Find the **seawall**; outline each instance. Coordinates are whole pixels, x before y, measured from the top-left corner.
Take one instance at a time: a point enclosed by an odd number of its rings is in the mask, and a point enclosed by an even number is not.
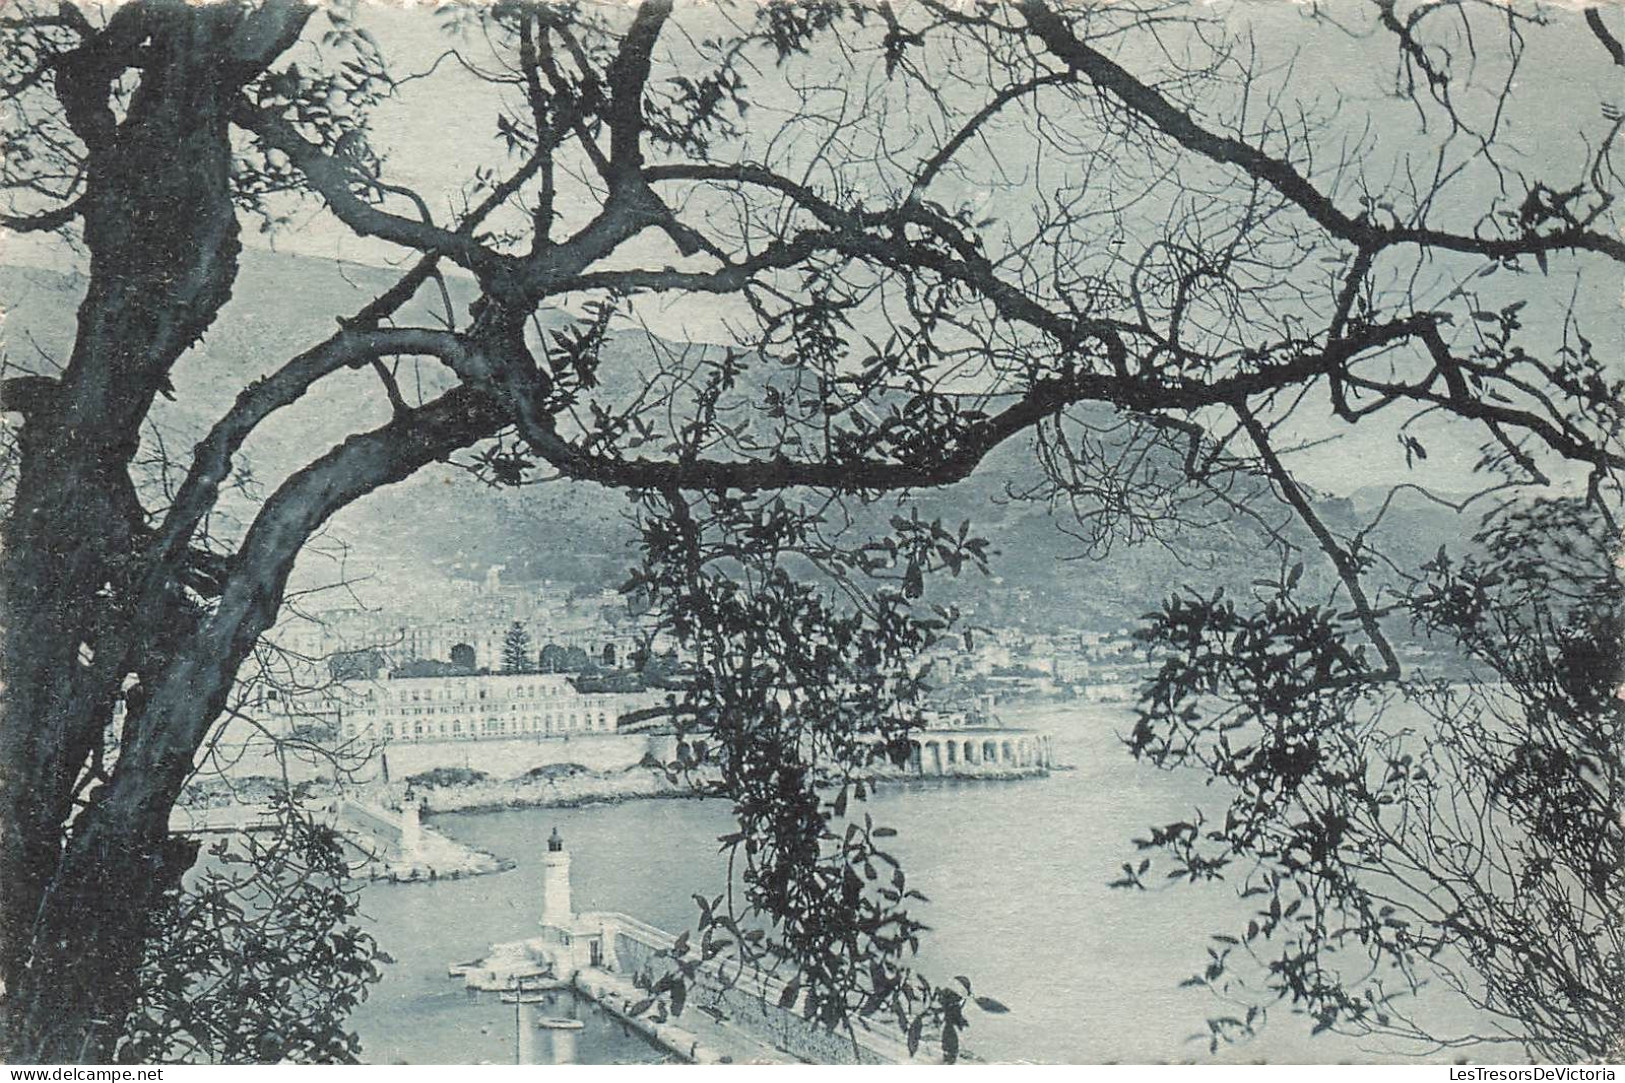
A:
[[[294,783],[326,783],[345,791],[357,784],[376,793],[374,799],[393,806],[404,794],[406,780],[415,778],[427,812],[471,811],[531,807],[554,807],[649,798],[695,796],[698,784],[716,777],[712,767],[674,778],[650,763],[670,764],[677,760],[678,739],[670,734],[587,734],[548,738],[520,737],[485,740],[398,742],[335,754],[289,746],[280,750],[268,738],[218,750],[228,778],[287,778]],[[947,779],[1007,780],[1043,776],[1053,767],[1048,735],[1023,729],[922,731],[910,736],[910,758],[901,766],[878,762],[854,776],[876,782]],[[468,774],[439,785],[423,785],[422,777],[438,770]]]
[[[335,781],[335,775],[353,783],[395,782],[439,768],[460,768],[502,779],[516,778],[539,768],[576,764],[593,771],[612,772],[635,766],[651,755],[666,763],[676,758],[676,739],[667,735],[605,733],[542,738],[528,737],[449,741],[393,741],[375,745],[320,749],[294,741],[277,741],[265,736],[215,747],[211,754],[221,771],[231,777],[287,777],[291,783]]]

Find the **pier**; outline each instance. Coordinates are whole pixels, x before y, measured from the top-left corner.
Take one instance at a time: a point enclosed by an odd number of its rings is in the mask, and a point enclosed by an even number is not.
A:
[[[513,863],[468,847],[422,825],[420,803],[409,795],[396,810],[342,796],[310,811],[313,818],[336,831],[360,857],[359,875],[372,879],[405,882],[453,878],[498,872],[513,867]],[[170,828],[173,833],[197,835],[238,833],[275,830],[279,821],[274,808],[267,804],[233,804],[214,807],[178,807],[171,813]]]
[[[913,774],[926,777],[1001,775],[1019,773],[1041,773],[1053,767],[1052,739],[1048,734],[1020,729],[967,727],[963,729],[928,730],[910,736],[909,770]]]
[[[759,970],[738,971],[738,962],[723,955],[699,963],[689,987],[687,1008],[678,1019],[653,1010],[634,1012],[632,1008],[649,997],[637,977],[656,981],[673,963],[679,939],[632,916],[615,912],[575,912],[571,901],[570,856],[555,829],[546,852],[539,936],[493,945],[485,959],[448,968],[471,989],[514,992],[569,986],[576,994],[601,1006],[676,1058],[691,1063],[824,1063],[893,1064],[913,1061],[902,1041],[877,1032],[858,1030],[855,1036],[832,1031],[803,1016],[784,979]]]

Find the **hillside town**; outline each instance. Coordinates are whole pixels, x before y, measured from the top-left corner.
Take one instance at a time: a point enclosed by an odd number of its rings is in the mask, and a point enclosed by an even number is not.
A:
[[[680,685],[682,667],[676,642],[630,599],[616,591],[543,580],[505,582],[498,564],[477,580],[448,578],[424,582],[414,596],[387,607],[325,610],[288,619],[270,639],[295,669],[302,669],[299,695],[289,697],[268,686],[255,702],[280,704],[283,713],[345,714],[344,731],[372,725],[380,736],[476,736],[519,731],[562,732],[575,729],[574,712],[545,706],[577,692],[588,697],[580,706],[582,720],[590,707],[614,730],[617,718],[651,701],[650,694]],[[1021,627],[978,627],[967,637],[945,637],[922,657],[942,708],[994,707],[1001,702],[1028,696],[1126,703],[1144,671],[1129,625],[1111,628],[1077,627],[1037,630]],[[459,712],[484,700],[503,703],[502,720],[477,727]],[[522,674],[530,678],[510,688],[507,678]]]
[[[596,729],[613,731],[683,683],[679,646],[636,601],[612,589],[544,580],[505,582],[502,565],[492,565],[477,579],[424,579],[413,596],[386,607],[355,607],[304,614],[284,622],[270,639],[300,676],[298,695],[286,696],[270,681],[251,701],[289,715],[319,716],[352,737],[369,729],[379,738],[474,738],[529,732],[547,735]],[[968,636],[946,636],[922,655],[938,712],[994,711],[999,705],[1029,699],[1129,704],[1146,673],[1146,657],[1135,641],[1132,622],[1035,628],[1023,624],[985,625],[971,616]],[[1401,641],[1398,648],[1409,663],[1450,671],[1451,658],[1422,641]]]

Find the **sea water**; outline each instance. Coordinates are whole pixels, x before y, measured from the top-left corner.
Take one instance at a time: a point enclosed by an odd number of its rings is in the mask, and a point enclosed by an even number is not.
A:
[[[929,926],[917,965],[939,983],[963,974],[977,992],[1008,1005],[1008,1014],[972,1013],[965,1046],[981,1060],[1062,1063],[1201,1061],[1384,1061],[1416,1050],[1370,1039],[1310,1034],[1310,1022],[1277,1005],[1256,1039],[1210,1054],[1206,1018],[1236,1012],[1206,990],[1179,985],[1205,965],[1214,933],[1235,933],[1257,902],[1238,900],[1234,883],[1174,884],[1144,892],[1108,888],[1124,861],[1139,860],[1130,840],[1150,826],[1190,817],[1197,806],[1219,807],[1222,799],[1191,772],[1164,773],[1130,759],[1119,738],[1128,725],[1122,708],[1066,705],[1003,713],[1007,724],[1038,726],[1054,734],[1057,760],[1074,768],[1020,781],[927,780],[883,786],[864,806],[877,823],[898,829],[888,844],[928,902],[917,910]],[[513,1062],[513,1009],[490,994],[470,999],[446,965],[479,957],[490,943],[535,936],[541,905],[541,859],[548,834],[557,826],[571,852],[575,909],[622,911],[676,933],[693,925],[696,893],[711,897],[725,890],[726,862],[715,840],[734,828],[725,802],[665,799],[567,809],[533,809],[437,816],[432,824],[461,841],[518,863],[511,872],[451,882],[370,886],[362,899],[374,934],[397,961],[354,1019],[369,1062]],[[605,1016],[577,1041],[578,1062],[658,1061],[661,1055]],[[1415,1006],[1423,1017],[1453,1032],[1484,1025],[1463,1002],[1443,991],[1424,991]]]

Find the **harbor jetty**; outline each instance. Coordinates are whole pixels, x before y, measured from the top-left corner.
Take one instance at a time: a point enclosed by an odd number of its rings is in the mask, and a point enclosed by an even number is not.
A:
[[[1018,778],[1044,774],[1054,766],[1053,744],[1050,734],[1031,730],[999,726],[931,727],[909,735],[910,755],[906,765],[884,773],[880,777],[899,777]]]
[[[459,878],[505,871],[515,864],[458,842],[422,824],[421,800],[409,791],[396,809],[340,795],[309,811],[313,818],[338,833],[348,846],[355,863],[354,874],[369,879],[403,883]],[[225,834],[275,830],[279,815],[270,803],[234,803],[216,806],[180,806],[171,813],[170,830],[177,834]]]
[[[777,976],[747,969],[743,973],[723,955],[699,963],[690,989],[687,1010],[676,1016],[661,1010],[632,1010],[650,997],[636,977],[657,980],[682,949],[677,937],[629,915],[616,912],[575,912],[569,872],[571,856],[556,828],[546,846],[538,936],[494,945],[481,960],[450,965],[447,971],[471,989],[505,991],[522,1006],[528,992],[567,988],[605,1009],[677,1059],[691,1063],[838,1063],[891,1064],[927,1061],[929,1057],[911,1058],[904,1043],[887,1035],[859,1029],[855,1036],[832,1031],[801,1015],[796,997]],[[540,1017],[532,1022],[554,1042],[552,1061],[563,1064],[570,1031],[551,1028]]]

